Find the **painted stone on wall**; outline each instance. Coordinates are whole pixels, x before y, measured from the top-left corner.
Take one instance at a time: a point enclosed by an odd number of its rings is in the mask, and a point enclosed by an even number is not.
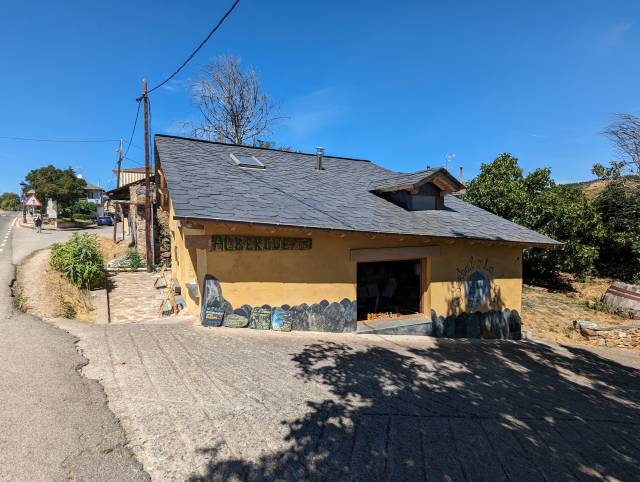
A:
[[[250,320],[250,327],[257,330],[271,330],[271,322],[272,310],[269,308],[261,307],[257,307],[252,309]]]
[[[330,302],[325,300],[309,305],[305,303],[293,306],[285,305],[273,308],[281,310],[289,320],[290,329],[297,331],[344,332],[355,332],[357,327],[357,305],[356,300],[345,299],[339,302]],[[246,304],[234,309],[228,301],[224,299],[221,286],[218,280],[213,275],[206,275],[203,286],[203,300],[201,320],[204,325],[206,309],[211,312],[222,313],[222,318],[231,317],[230,321],[234,326],[242,324],[239,317],[244,317],[249,320],[248,327],[267,330],[271,329],[272,314],[272,307],[267,305],[256,307]],[[211,323],[206,326],[220,326]],[[224,320],[220,320],[221,325]]]
[[[203,299],[201,309],[201,324],[207,326],[220,326],[226,312],[226,308],[224,305],[224,300],[222,297],[220,285],[217,279],[210,275],[206,275],[203,282],[202,297]]]
[[[215,327],[220,326],[223,322],[225,316],[225,312],[223,308],[215,307],[207,307],[204,312],[204,316],[202,320],[202,325]]]
[[[277,308],[273,310],[272,321],[271,325],[273,331],[280,331],[287,332],[291,331],[292,322],[291,321],[291,314],[289,310],[281,308]]]
[[[225,315],[223,322],[223,326],[227,327],[236,328],[246,328],[249,324],[249,318],[240,314],[236,314],[235,312],[231,314]]]

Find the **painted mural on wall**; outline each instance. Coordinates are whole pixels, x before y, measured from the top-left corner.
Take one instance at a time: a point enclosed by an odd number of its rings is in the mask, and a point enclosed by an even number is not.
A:
[[[462,295],[464,289],[464,297],[467,309],[477,309],[489,303],[491,294],[492,282],[495,275],[495,267],[490,263],[489,258],[471,256],[463,266],[456,269],[456,279],[457,283],[458,297]]]
[[[247,304],[234,308],[228,301],[224,299],[219,281],[213,275],[206,275],[203,284],[203,298],[201,323],[206,326],[227,326],[240,327],[240,320],[244,319],[249,320],[244,327],[248,326],[255,329],[281,331],[314,331],[337,332],[352,332],[356,330],[357,324],[357,304],[355,300],[344,299],[339,302],[330,302],[325,300],[309,305],[305,303],[293,306],[285,305],[274,307],[267,305],[253,307]],[[223,316],[218,320],[220,312]],[[208,320],[207,316],[213,317]]]

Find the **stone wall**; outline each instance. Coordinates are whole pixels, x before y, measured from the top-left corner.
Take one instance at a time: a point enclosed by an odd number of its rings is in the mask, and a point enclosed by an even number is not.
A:
[[[580,321],[575,321],[574,326],[578,332],[584,336],[588,340],[597,345],[610,347],[633,348],[640,349],[640,323],[636,323],[620,327],[604,328],[599,328],[595,323],[591,323]]]
[[[156,261],[166,265],[171,265],[171,237],[169,226],[169,211],[161,206],[157,204],[155,220],[156,248]]]
[[[465,313],[445,317],[437,315],[435,311],[431,309],[432,331],[431,336],[453,338],[509,339],[518,340],[522,339],[521,327],[522,323],[521,318],[517,310],[504,309],[483,312]]]
[[[131,223],[134,230],[134,238],[136,242],[136,249],[143,260],[146,260],[146,244],[145,239],[146,219],[144,206],[145,202],[145,184],[138,184],[130,187],[130,199],[131,203],[130,208]],[[171,244],[169,226],[169,212],[157,204],[154,204],[154,214],[153,235],[155,262],[160,263],[170,264],[171,256]],[[155,192],[155,185],[152,181],[151,186],[152,197],[151,201],[155,203],[156,199]]]

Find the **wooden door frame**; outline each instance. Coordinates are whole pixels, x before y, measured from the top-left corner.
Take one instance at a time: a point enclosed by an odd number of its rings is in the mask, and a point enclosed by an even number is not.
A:
[[[430,288],[431,280],[431,257],[420,258],[420,263],[421,267],[420,272],[420,287],[421,291],[420,298],[420,312],[423,314],[428,315],[431,308],[431,292]]]

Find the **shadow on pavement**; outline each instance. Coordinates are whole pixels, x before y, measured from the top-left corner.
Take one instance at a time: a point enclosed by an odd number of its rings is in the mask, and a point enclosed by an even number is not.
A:
[[[215,460],[219,447],[210,447],[204,451],[213,457],[206,476],[191,480],[515,480],[640,480],[640,372],[612,362],[583,349],[569,348],[569,354],[534,343],[470,343],[438,339],[435,348],[395,350],[375,346],[363,351],[335,342],[310,343],[292,357],[298,367],[301,381],[326,385],[333,396],[321,402],[307,402],[308,415],[287,424],[290,450],[265,456],[256,463],[241,460]]]

